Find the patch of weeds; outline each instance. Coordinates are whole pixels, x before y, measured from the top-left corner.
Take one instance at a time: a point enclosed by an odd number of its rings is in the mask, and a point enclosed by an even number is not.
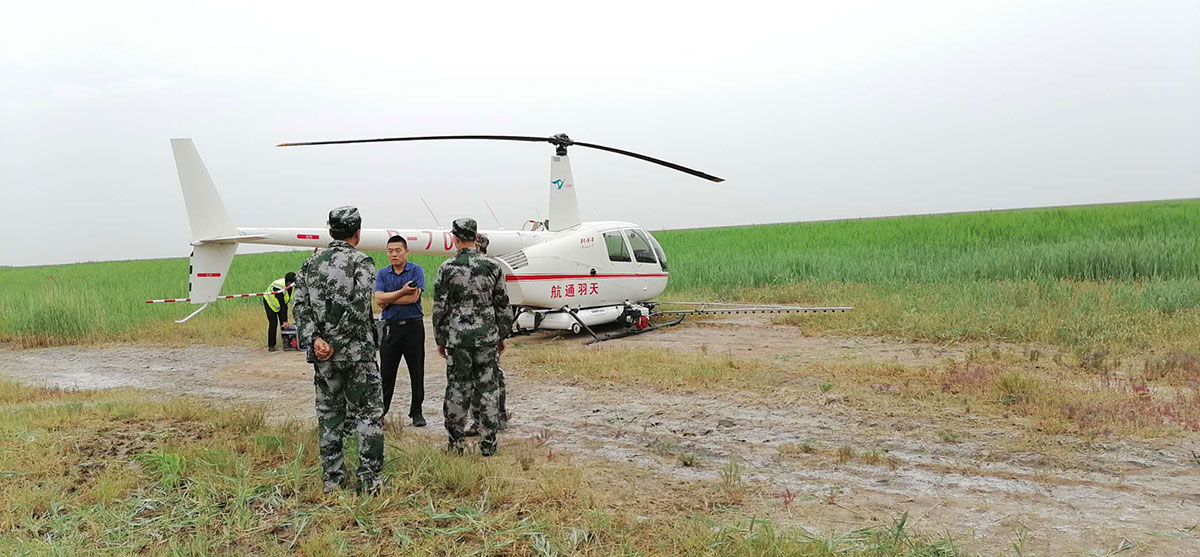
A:
[[[199,455],[194,459],[199,466],[216,472],[222,475],[229,477],[241,476],[242,469],[241,460],[238,454],[226,448],[209,447],[200,451]]]
[[[1010,545],[1017,557],[1023,557],[1028,554],[1026,547],[1029,540],[1030,531],[1023,526],[1022,526],[1014,531],[1015,540]]]
[[[952,540],[945,539],[934,541],[912,533],[908,527],[909,514],[905,513],[895,520],[890,527],[880,527],[871,532],[867,542],[869,550],[866,554],[873,555],[954,556],[962,554]]]
[[[1036,363],[1042,356],[1042,351],[1036,348],[1025,347],[1023,350],[1023,358],[1028,361],[1032,363]]]
[[[833,389],[833,385],[830,383],[821,383],[819,386],[819,390],[823,393],[829,392]]]
[[[943,392],[959,393],[966,391],[982,389],[993,382],[999,370],[993,366],[976,363],[964,362],[951,362],[942,376],[941,387]]]
[[[859,459],[865,464],[870,465],[879,465],[885,461],[885,455],[881,450],[877,449],[870,449],[872,450],[866,451],[859,455]]]
[[[1100,348],[1098,349],[1088,350],[1082,349],[1078,350],[1076,355],[1081,369],[1092,372],[1105,372],[1110,370],[1113,366],[1107,361],[1109,354],[1106,349]]]
[[[279,453],[288,441],[282,435],[274,434],[256,434],[251,439],[251,443],[261,450],[267,453]]]
[[[728,491],[739,489],[743,486],[742,469],[740,463],[736,460],[731,460],[719,470],[719,475],[722,487]]]
[[[1182,351],[1173,351],[1160,358],[1148,358],[1145,362],[1143,368],[1143,378],[1149,380],[1157,380],[1171,378],[1186,380],[1200,378],[1200,357],[1193,353]]]
[[[1043,385],[1041,379],[1033,375],[1017,371],[1009,371],[996,377],[995,386],[1000,394],[1000,401],[1007,405],[1019,404],[1032,401],[1038,394]]]
[[[393,417],[385,420],[384,421],[383,427],[386,437],[393,438],[401,436],[403,434],[405,427],[405,419],[402,417]]]
[[[841,486],[831,486],[828,491],[826,495],[822,498],[825,503],[832,505],[837,505],[837,498],[840,493]]]
[[[946,429],[940,429],[935,431],[935,435],[943,442],[950,443],[958,443],[961,439],[961,434],[955,431]]]
[[[902,462],[899,458],[889,454],[886,458],[886,464],[891,471],[895,471],[901,466]]]
[[[677,457],[680,464],[685,467],[695,467],[698,462],[698,457],[693,453],[687,452],[679,453]]]
[[[806,440],[800,443],[784,443],[779,446],[779,453],[789,455],[810,454],[814,453],[818,450],[811,442]]]
[[[839,464],[844,464],[851,461],[855,458],[856,454],[853,448],[849,447],[840,447],[837,451],[837,460]]]
[[[966,362],[971,363],[979,362],[986,359],[990,353],[987,350],[979,347],[970,347],[967,351],[964,357]]]
[[[154,451],[139,454],[135,456],[135,460],[143,464],[151,474],[157,476],[160,486],[171,491],[183,483],[188,466],[186,459],[181,455],[160,449]]]
[[[478,466],[470,459],[440,455],[429,460],[429,470],[432,480],[432,485],[449,493],[460,495],[475,492],[484,481],[485,471],[482,467]]]
[[[265,406],[248,404],[235,406],[220,413],[214,421],[217,426],[226,429],[243,434],[252,433],[260,430],[266,425]]]
[[[517,453],[515,458],[522,471],[529,471],[536,461],[536,456],[532,448],[533,447],[522,447]]]
[[[137,486],[138,480],[135,473],[125,466],[103,471],[95,480],[91,486],[90,490],[82,495],[82,499],[88,503],[109,504],[124,497]]]
[[[652,442],[649,446],[656,455],[664,457],[668,457],[672,455],[675,447],[675,443],[668,440],[659,439]]]

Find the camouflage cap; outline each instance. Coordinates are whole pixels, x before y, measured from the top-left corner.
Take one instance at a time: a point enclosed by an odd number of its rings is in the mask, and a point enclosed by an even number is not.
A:
[[[454,236],[465,241],[475,241],[477,236],[477,224],[474,218],[461,218],[453,221],[451,231]]]
[[[481,233],[477,235],[476,244],[478,250],[482,253],[486,253],[490,242],[488,236]]]
[[[334,209],[329,212],[328,221],[328,225],[331,230],[351,231],[361,228],[361,217],[357,208],[352,206],[342,206]]]

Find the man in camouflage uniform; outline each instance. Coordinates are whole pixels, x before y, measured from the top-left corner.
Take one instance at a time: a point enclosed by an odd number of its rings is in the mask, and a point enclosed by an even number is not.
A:
[[[383,408],[381,378],[376,362],[377,340],[371,309],[376,271],[371,257],[355,249],[360,239],[361,217],[355,207],[338,207],[329,213],[329,231],[333,239],[327,249],[317,252],[302,265],[296,279],[294,305],[299,339],[309,348],[308,361],[314,364],[320,452],[325,492],[348,486],[343,456],[343,433],[348,411],[355,421],[355,430],[359,437],[360,465],[357,472],[360,491],[377,492],[382,484],[384,443],[382,425]]]
[[[497,363],[496,370],[499,388],[499,402],[500,418],[497,430],[502,431],[507,428],[508,420],[508,415],[506,403],[506,387],[504,370]],[[473,402],[471,408],[471,416],[473,420],[471,425],[466,431],[465,436],[479,436],[480,409],[477,403]],[[478,233],[476,241],[476,249],[481,255],[491,258],[488,254],[488,248],[490,241],[486,234]]]
[[[500,420],[499,396],[500,388],[497,367],[498,356],[505,350],[504,340],[510,332],[512,319],[502,271],[497,264],[476,251],[477,224],[474,219],[464,218],[453,221],[452,233],[458,254],[442,262],[435,279],[433,322],[439,355],[447,359],[447,384],[443,412],[449,437],[448,449],[459,454],[463,451],[467,416],[472,404],[478,405],[480,426],[480,451],[483,456],[491,456],[498,448],[496,434]]]

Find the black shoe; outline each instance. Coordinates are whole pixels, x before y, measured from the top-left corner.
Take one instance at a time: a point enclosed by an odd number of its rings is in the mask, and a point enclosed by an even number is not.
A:
[[[350,485],[350,481],[348,477],[338,482],[325,481],[323,484],[323,491],[325,494],[329,494],[341,489],[349,489]]]
[[[471,425],[464,433],[464,437],[474,437],[480,435],[478,423]]]
[[[267,347],[269,352],[277,352],[278,350],[278,348],[274,346]]]
[[[382,492],[384,483],[381,479],[367,483],[361,481],[356,487],[355,491],[357,495],[361,495],[365,494],[371,496],[377,496]]]
[[[426,419],[420,413],[412,417],[414,427],[425,427],[427,424]]]

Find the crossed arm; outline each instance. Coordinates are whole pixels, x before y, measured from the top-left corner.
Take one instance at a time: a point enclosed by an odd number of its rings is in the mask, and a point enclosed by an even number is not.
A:
[[[374,301],[379,308],[383,309],[390,305],[404,305],[418,302],[422,291],[419,287],[406,285],[399,290],[390,292],[384,292],[378,291],[374,292]]]

